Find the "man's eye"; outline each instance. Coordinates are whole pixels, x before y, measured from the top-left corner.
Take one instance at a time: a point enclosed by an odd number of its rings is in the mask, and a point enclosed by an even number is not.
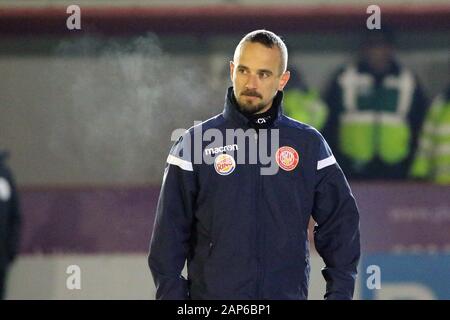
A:
[[[243,74],[247,71],[244,69],[238,69],[238,71],[239,73]]]
[[[260,77],[263,78],[267,78],[269,75],[269,73],[263,72],[264,73],[260,73]]]

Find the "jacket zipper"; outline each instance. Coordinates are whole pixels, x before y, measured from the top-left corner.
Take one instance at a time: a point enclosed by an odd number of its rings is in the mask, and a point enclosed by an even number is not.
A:
[[[262,292],[263,290],[263,266],[262,251],[261,247],[263,244],[260,240],[263,233],[261,229],[263,225],[261,218],[258,214],[260,212],[258,204],[259,204],[259,200],[261,192],[260,187],[261,189],[261,179],[259,169],[260,169],[259,160],[259,148],[258,133],[255,133],[255,138],[257,145],[256,144],[257,158],[257,163],[255,167],[256,179],[256,184],[255,188],[256,192],[255,199],[256,226],[256,243],[257,265],[257,299],[260,300],[263,298]]]

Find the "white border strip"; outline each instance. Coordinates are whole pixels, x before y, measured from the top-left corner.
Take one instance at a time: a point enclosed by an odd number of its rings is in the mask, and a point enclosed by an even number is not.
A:
[[[189,171],[193,171],[193,167],[191,162],[184,160],[181,159],[169,154],[169,155],[167,159],[167,163],[178,166],[179,167],[184,170]]]
[[[331,155],[331,156],[325,159],[321,160],[317,162],[317,170],[320,170],[326,167],[336,163],[336,160],[334,156],[335,155]]]

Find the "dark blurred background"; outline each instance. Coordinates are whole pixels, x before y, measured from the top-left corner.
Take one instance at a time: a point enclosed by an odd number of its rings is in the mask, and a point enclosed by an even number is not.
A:
[[[244,34],[256,29],[268,29],[282,36],[289,49],[289,67],[293,75],[285,94],[285,111],[292,117],[315,126],[325,135],[348,178],[360,208],[363,255],[355,298],[361,299],[450,299],[450,4],[446,1],[377,1],[381,12],[381,30],[368,30],[366,26],[368,1],[244,1],[109,1],[105,0],[77,1],[81,14],[81,30],[69,30],[67,25],[69,1],[0,1],[0,150],[7,150],[10,158],[2,160],[12,173],[20,203],[21,228],[16,259],[9,264],[6,299],[150,299],[154,297],[154,286],[145,262],[163,170],[174,129],[189,127],[222,111],[226,88],[230,85],[228,66],[236,45]],[[325,286],[320,274],[322,260],[315,253],[312,258],[311,299],[321,299]],[[79,264],[82,272],[82,290],[66,289],[66,267]],[[381,269],[381,289],[370,289],[370,267],[374,265]]]

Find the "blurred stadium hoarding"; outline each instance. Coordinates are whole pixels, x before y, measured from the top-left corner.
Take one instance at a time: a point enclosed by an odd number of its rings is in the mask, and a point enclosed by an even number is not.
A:
[[[154,288],[146,268],[146,253],[159,191],[159,187],[139,188],[70,189],[26,190],[23,195],[24,212],[34,212],[25,216],[24,232],[21,257],[10,284],[11,298],[42,299],[76,298],[81,299],[99,299],[122,298],[146,299],[154,296]],[[448,234],[450,227],[450,188],[421,184],[406,185],[399,183],[354,183],[353,190],[361,211],[362,257],[359,270],[358,285],[355,298],[364,299],[450,299],[448,284],[450,272],[450,240]],[[86,275],[82,291],[67,291],[63,282],[65,268],[72,263],[78,263]],[[310,299],[321,299],[325,285],[319,270],[324,264],[313,250],[310,289]],[[369,289],[367,283],[371,275],[369,266],[379,266],[381,287]],[[41,277],[27,279],[27,288],[23,287],[23,272],[29,268],[33,270],[41,270]],[[129,293],[123,279],[133,284],[133,292]],[[119,266],[131,266],[142,273],[131,272]],[[48,291],[37,290],[44,282]]]
[[[160,34],[190,33],[208,35],[242,33],[255,29],[263,27],[279,32],[330,32],[354,30],[365,28],[368,15],[366,11],[369,4],[338,3],[331,2],[326,4],[267,4],[247,4],[243,6],[237,4],[221,3],[213,5],[173,6],[143,6],[128,5],[123,7],[107,6],[79,5],[82,16],[82,29],[77,33],[68,34],[65,22],[68,17],[65,6],[61,5],[26,7],[10,7],[0,5],[0,34],[11,35],[46,35],[75,36],[87,33],[109,35],[130,35],[143,34],[150,31]],[[431,2],[413,5],[386,2],[386,4],[380,4],[384,23],[403,30],[448,30],[450,23],[448,19],[450,8],[449,3]]]

